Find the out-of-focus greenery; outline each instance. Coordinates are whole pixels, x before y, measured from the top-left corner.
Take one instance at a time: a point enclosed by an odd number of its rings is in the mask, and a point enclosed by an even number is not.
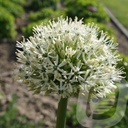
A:
[[[88,18],[84,20],[85,23],[93,23],[96,24],[99,27],[100,31],[102,31],[105,32],[106,34],[109,35],[110,37],[113,37],[114,41],[116,43],[116,36],[115,36],[115,31],[109,27],[102,23],[98,22],[96,18]],[[100,34],[100,33],[99,33]],[[99,36],[100,36],[100,35]]]
[[[50,8],[56,9],[57,7],[57,0],[28,0],[29,4],[29,6],[30,6],[32,10],[39,10],[43,8],[47,8],[52,7]]]
[[[124,77],[128,82],[128,55],[120,54],[120,59],[121,57],[122,61],[118,62],[118,66],[117,64],[118,68],[123,68],[124,73]]]
[[[41,128],[43,127],[43,123],[45,123],[40,121],[35,123],[31,121],[24,115],[20,115],[16,108],[15,109],[16,96],[14,96],[13,95],[12,100],[8,105],[6,109],[0,116],[0,128]]]
[[[25,5],[26,4],[26,0],[9,0],[13,3],[15,3],[21,5]]]
[[[24,12],[23,5],[25,4],[25,0],[0,0],[0,33],[1,31],[0,35],[0,39],[5,40],[14,39],[16,36],[16,24],[15,24],[17,16],[18,17],[22,17],[22,16]]]
[[[44,23],[48,22],[48,20],[56,18],[60,16],[61,16],[65,17],[65,13],[63,11],[59,10],[54,10],[51,8],[44,8],[36,12],[31,12],[29,18],[30,23],[25,27],[23,28],[22,29],[25,36],[28,37],[31,35],[32,35],[32,29],[33,27],[42,23]]]
[[[88,19],[92,18],[93,23],[96,19],[96,22],[103,30],[108,32],[111,36],[112,34],[112,33],[110,29],[107,29],[103,23],[109,21],[109,19],[107,15],[101,5],[94,0],[64,0],[66,1],[58,0],[27,0],[29,1],[21,0],[0,0],[0,8],[1,6],[3,7],[10,13],[15,17],[13,24],[15,24],[16,17],[22,17],[25,11],[27,11],[27,14],[29,18],[27,18],[28,20],[28,25],[24,26],[22,27],[24,28],[19,28],[24,31],[22,31],[24,36],[28,37],[29,36],[32,34],[32,26],[34,26],[37,24],[41,23],[41,21],[45,21],[48,19],[52,19],[57,17],[60,16],[66,17],[67,16],[74,18],[76,16],[80,18],[84,18],[85,23],[87,23]],[[4,34],[3,32],[2,38],[6,38],[10,37],[11,38],[16,36],[9,36],[8,33]],[[11,29],[15,30],[15,27],[14,29],[13,25]],[[5,28],[1,25],[2,27],[0,28],[4,29]],[[27,10],[25,10],[26,8]],[[6,26],[8,26],[7,24]],[[14,35],[13,33],[12,35]],[[8,36],[6,36],[7,34]]]
[[[41,20],[34,22],[33,22],[29,24],[25,27],[22,28],[22,30],[24,34],[25,37],[28,37],[32,35],[33,33],[32,29],[38,25],[40,25],[42,23],[47,23],[48,21],[48,19],[44,19],[46,20]]]
[[[121,103],[124,103],[124,100],[127,100],[128,102],[128,94],[126,95],[124,99],[118,99],[118,91],[116,91],[108,95],[108,97],[100,100],[99,101],[97,104],[97,106],[95,102],[95,104],[97,107],[96,109],[97,113],[99,112],[99,114],[96,114],[94,112],[93,117],[94,120],[97,120],[102,121],[100,120],[111,118],[116,112],[116,108],[118,107],[117,104],[118,100],[121,100]],[[77,120],[76,116],[76,112],[77,104],[75,103],[71,105],[71,109],[67,111],[67,128],[68,128],[69,125],[69,128],[71,127],[76,128],[84,128]],[[109,127],[110,128],[126,128],[127,125],[128,127],[128,107],[127,105],[126,110],[124,110],[123,111],[125,111],[125,115],[124,116],[120,122],[111,127]],[[98,126],[101,124],[100,123],[98,124],[94,124],[96,125],[92,127],[94,128],[104,128],[103,127],[103,126]],[[118,110],[120,109],[119,113],[122,114],[122,111],[121,104],[120,107]],[[81,114],[82,116],[84,112],[85,114],[85,110],[81,110]],[[109,128],[106,124],[106,126],[104,126],[104,127],[105,128]],[[83,118],[85,118],[84,116]]]
[[[118,92],[116,93],[116,97],[115,101],[116,101],[112,108],[105,113],[104,113],[101,115],[97,115],[97,119],[100,119],[98,120],[102,119],[106,119],[112,117],[116,112],[117,107],[118,107],[117,104],[118,100],[122,100],[121,101],[123,105],[125,99],[126,100],[128,101],[128,94],[126,95],[124,99],[118,99]],[[119,122],[113,126],[109,127],[110,128],[126,128],[128,125],[128,103],[126,109],[127,110],[122,110],[121,105],[120,103],[120,108],[118,108],[119,111],[118,110],[118,114],[121,114],[116,117],[118,118],[118,116],[121,116],[122,118],[122,111],[125,111],[125,115],[123,117],[120,121],[121,122]],[[100,126],[97,125],[93,128],[102,128],[104,127]],[[107,126],[104,128],[109,128]],[[123,88],[126,89],[128,88]],[[101,103],[102,105],[102,102]]]
[[[13,38],[16,36],[16,33],[14,20],[15,20],[13,16],[13,15],[10,14],[5,8],[1,7],[0,8],[0,39]]]
[[[128,9],[127,8],[128,4],[128,0],[97,0],[97,2],[99,2],[108,7],[112,12],[117,19],[128,29]]]
[[[108,16],[101,5],[99,4],[101,3],[97,3],[96,0],[65,0],[64,4],[67,9],[66,14],[67,12],[67,15],[73,18],[76,16],[81,19],[82,18],[86,19],[91,17],[92,18],[96,18],[98,22],[105,22],[109,20],[109,17]]]
[[[10,1],[11,0],[0,0],[0,7],[3,7],[9,12],[16,17],[20,17],[24,12],[24,10],[21,5],[15,3]]]
[[[50,0],[47,4],[46,0],[44,3],[48,5],[49,5],[50,8],[41,8],[43,9],[38,8],[38,11],[34,12],[31,12],[29,18],[29,25],[28,25],[22,29],[25,34],[25,36],[32,34],[32,28],[33,24],[36,24],[37,21],[47,19],[52,19],[57,17],[60,16],[66,17],[66,15],[73,18],[76,16],[80,18],[84,18],[85,23],[90,22],[90,19],[92,19],[91,21],[96,23],[103,31],[108,32],[110,36],[115,36],[113,31],[107,27],[102,23],[109,21],[109,18],[104,10],[100,4],[95,1],[97,0],[88,1],[90,0],[75,0],[77,1],[72,0],[68,0],[62,1],[60,0],[60,2],[59,4],[59,0],[55,0],[56,4],[55,5],[59,5],[62,4],[61,6],[61,10],[60,8],[55,8],[58,10],[53,10],[54,6],[54,5],[48,3],[50,3]],[[38,3],[40,3],[40,7],[41,5],[41,0],[39,0],[35,2]],[[30,7],[32,7],[32,1],[31,2]],[[34,0],[33,1],[34,2],[36,1]],[[36,23],[31,23],[34,22]],[[44,7],[46,7],[45,5]],[[31,30],[29,30],[30,28]],[[42,3],[43,5],[43,2]]]
[[[62,15],[63,16],[65,16],[65,13],[64,12],[60,10],[56,10],[56,11],[51,8],[44,8],[36,12],[31,12],[30,15],[29,20],[32,21],[36,21],[49,18],[50,19],[52,19]]]
[[[77,104],[75,103],[71,105],[71,109],[67,111],[66,116],[66,122],[67,128],[73,127],[74,128],[79,128],[77,127],[82,128],[83,128],[79,123],[77,120],[76,116],[76,112]],[[81,112],[82,112],[82,111],[81,110]]]

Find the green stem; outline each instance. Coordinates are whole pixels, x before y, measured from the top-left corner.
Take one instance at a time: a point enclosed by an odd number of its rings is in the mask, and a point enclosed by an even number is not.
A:
[[[65,128],[66,120],[66,115],[67,103],[68,99],[66,98],[61,98],[58,104],[57,118],[56,124],[56,128]]]
[[[92,116],[92,113],[90,104],[91,98],[93,93],[94,87],[92,87],[89,92],[87,102],[86,114],[88,117]]]
[[[91,95],[91,91],[90,91],[88,96],[87,105],[86,112],[86,114],[89,118],[92,114],[90,105]]]

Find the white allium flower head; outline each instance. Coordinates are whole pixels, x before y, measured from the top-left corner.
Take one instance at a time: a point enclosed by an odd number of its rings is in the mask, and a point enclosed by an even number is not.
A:
[[[62,97],[70,97],[71,95],[78,94],[81,90],[83,94],[84,94],[91,89],[92,92],[95,96],[102,97],[106,96],[107,93],[109,93],[115,89],[116,87],[115,83],[120,81],[122,77],[121,78],[122,71],[116,68],[117,62],[119,61],[116,46],[112,41],[106,34],[100,31],[96,25],[92,24],[83,24],[82,20],[78,20],[76,17],[74,21],[72,19],[59,17],[57,21],[51,21],[46,25],[40,24],[42,25],[37,26],[33,29],[34,31],[33,36],[29,37],[27,40],[23,39],[23,41],[17,43],[17,47],[23,50],[17,50],[17,59],[21,64],[19,68],[19,74],[18,72],[19,79],[23,81],[23,83],[27,84],[30,90],[32,90],[36,93],[43,91],[46,93],[55,93]]]

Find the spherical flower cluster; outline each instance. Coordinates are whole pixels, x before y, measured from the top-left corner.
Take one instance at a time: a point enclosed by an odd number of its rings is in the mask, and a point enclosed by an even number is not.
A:
[[[35,27],[34,30],[33,36],[29,37],[27,40],[23,39],[23,41],[17,43],[17,47],[23,50],[17,50],[17,58],[20,63],[19,71],[18,76],[24,83],[28,85],[29,89],[34,91],[36,93],[43,91],[46,93],[55,93],[64,98],[81,92],[84,94],[91,89],[92,93],[96,96],[101,97],[105,96],[116,88],[115,82],[121,81],[121,77],[122,71],[116,68],[117,62],[119,61],[117,52],[115,44],[113,44],[112,40],[104,33],[99,31],[98,27],[93,24],[86,24],[88,25],[83,24],[82,20],[78,20],[76,17],[74,21],[68,18],[65,19],[61,17],[56,21],[51,21],[46,25],[41,24],[41,25]]]

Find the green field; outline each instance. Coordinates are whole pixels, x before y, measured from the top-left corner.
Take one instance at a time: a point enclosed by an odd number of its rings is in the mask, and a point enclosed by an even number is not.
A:
[[[98,0],[98,2],[100,2],[110,9],[111,11],[120,22],[128,29],[128,0]]]

